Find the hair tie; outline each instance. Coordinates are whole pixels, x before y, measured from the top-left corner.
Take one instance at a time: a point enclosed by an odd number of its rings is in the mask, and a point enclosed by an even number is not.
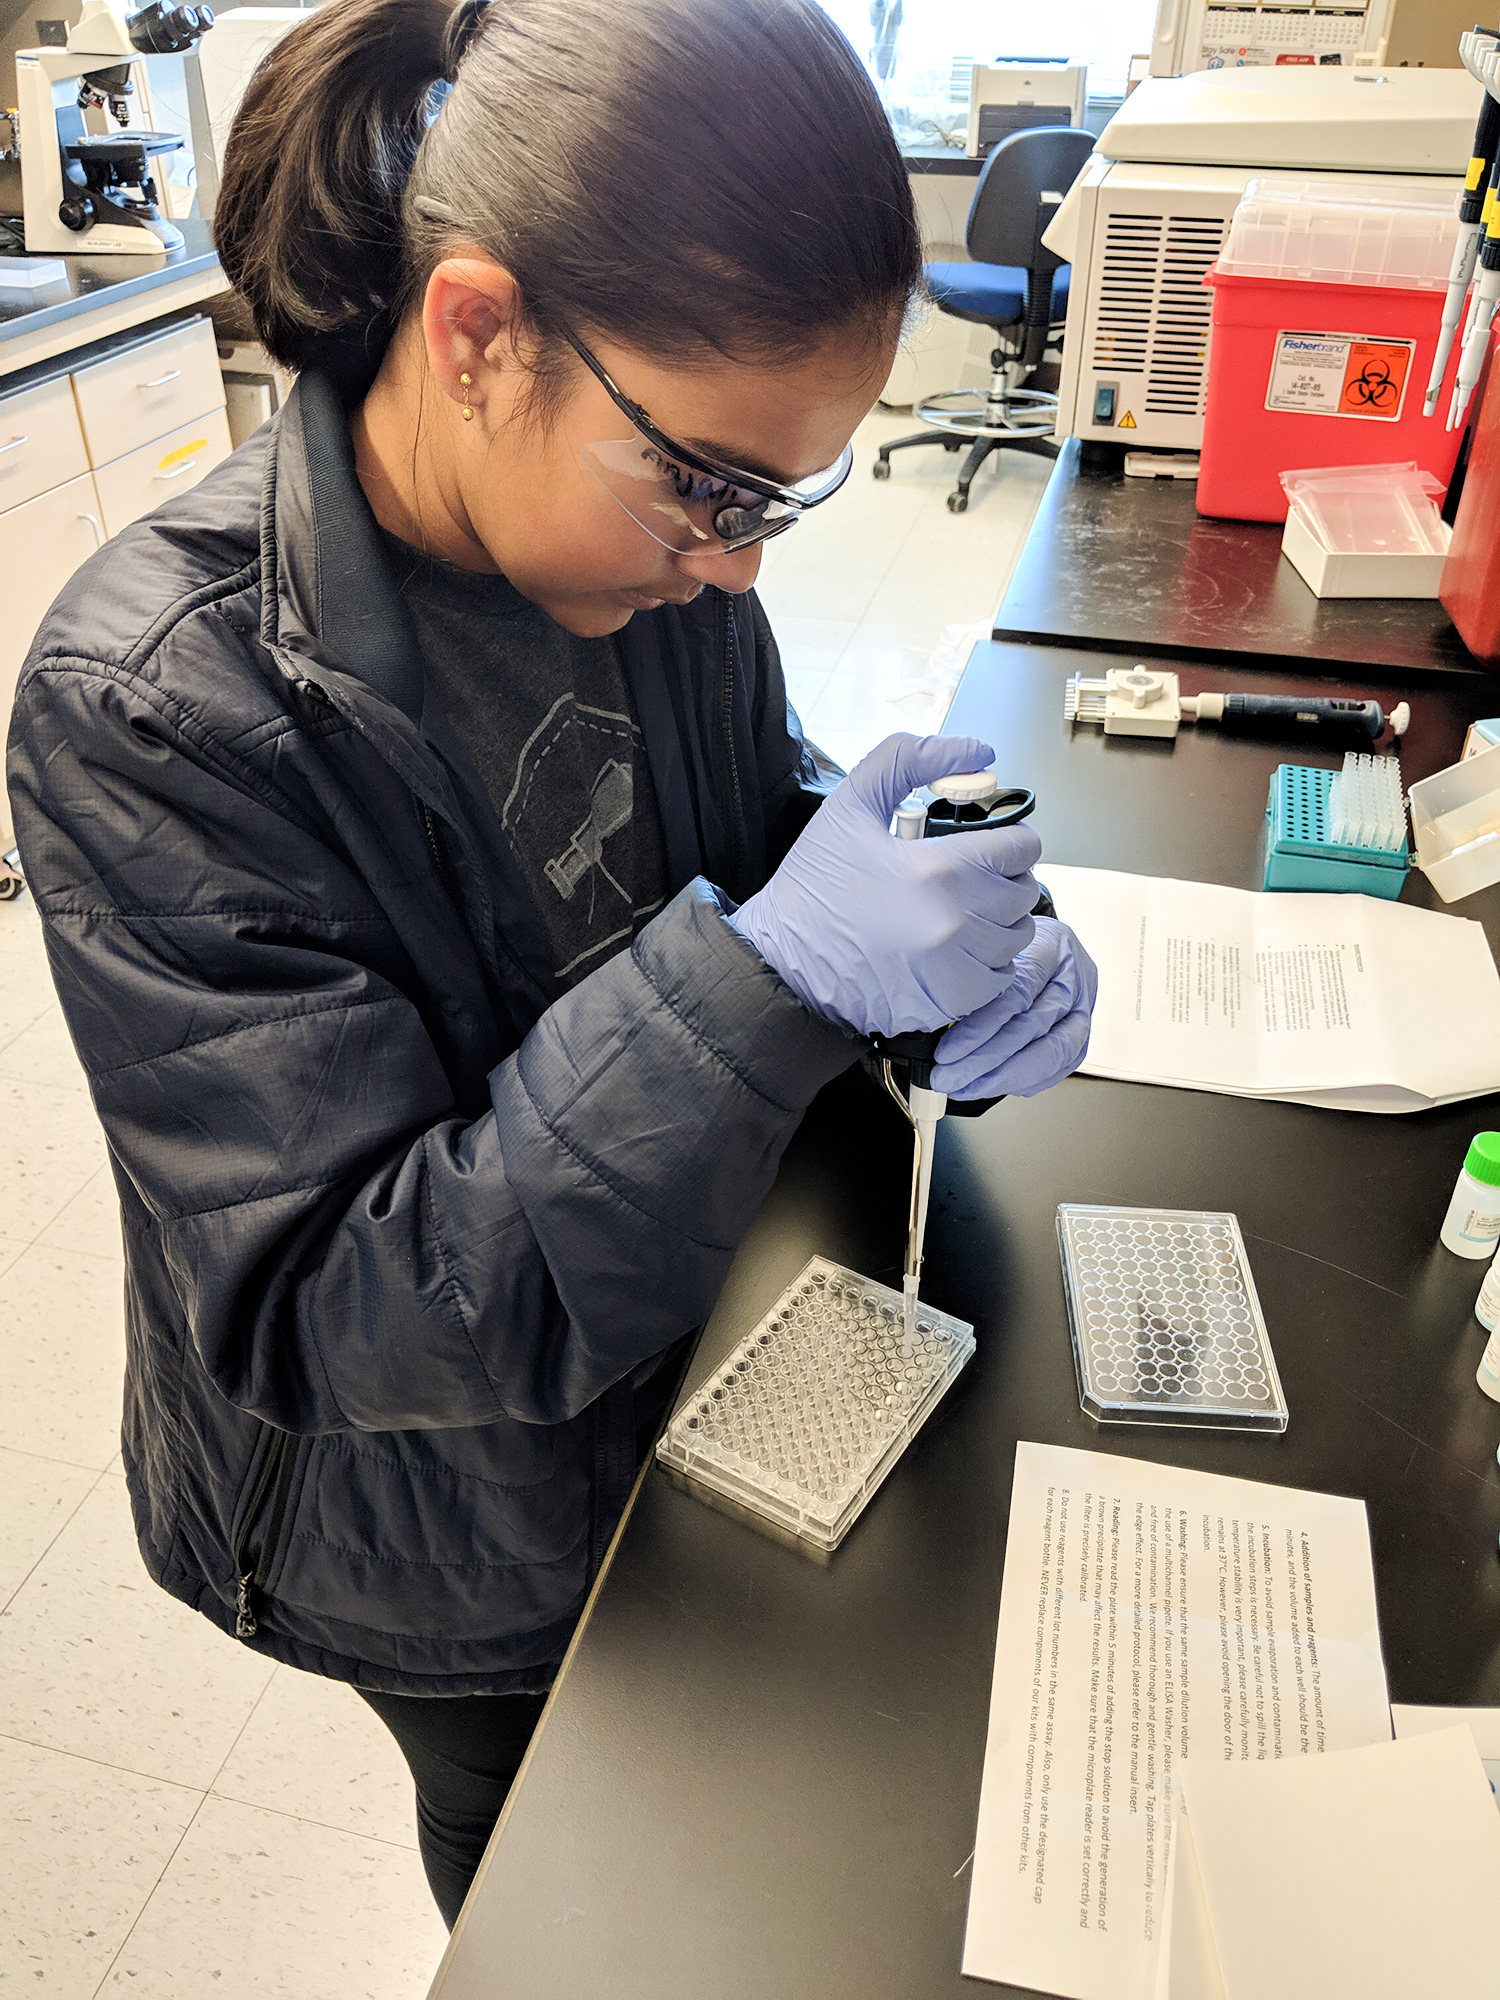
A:
[[[490,0],[458,0],[445,25],[442,42],[443,80],[451,86],[455,82],[459,66],[481,25]]]

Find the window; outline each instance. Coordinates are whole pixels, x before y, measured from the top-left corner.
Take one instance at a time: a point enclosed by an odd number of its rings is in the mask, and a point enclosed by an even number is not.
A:
[[[879,29],[871,19],[886,12],[885,0],[822,0],[823,6],[867,63],[903,137],[925,123],[961,143],[967,111],[969,67],[975,59],[1064,58],[1089,64],[1089,97],[1122,99],[1130,56],[1150,50],[1157,0],[1055,0],[1044,9],[989,0],[902,0],[900,21],[878,60],[874,48]]]

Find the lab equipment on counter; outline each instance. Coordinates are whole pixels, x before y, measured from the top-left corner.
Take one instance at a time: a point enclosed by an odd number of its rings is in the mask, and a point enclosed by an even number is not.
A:
[[[1489,1330],[1489,1337],[1476,1371],[1477,1386],[1493,1401],[1500,1402],[1500,1332],[1495,1331],[1495,1314],[1500,1311],[1500,1286],[1492,1282],[1494,1275],[1492,1266],[1481,1289],[1480,1300],[1487,1300],[1488,1319],[1476,1305],[1476,1315]]]
[[[127,18],[113,0],[87,0],[80,20],[69,29],[65,46],[24,49],[16,54],[17,101],[20,112],[25,243],[28,251],[139,256],[182,249],[183,234],[163,217],[151,162],[184,147],[183,136],[130,126],[133,64],[144,56],[189,52],[214,22],[212,8],[153,1]],[[106,106],[121,131],[101,136],[87,132],[85,110]]]
[[[1459,208],[1459,236],[1455,246],[1442,315],[1441,329],[1424,401],[1424,415],[1431,417],[1437,408],[1440,388],[1459,324],[1464,318],[1468,294],[1493,199],[1493,174],[1500,145],[1500,102],[1485,88]],[[1460,53],[1466,67],[1484,87],[1484,80],[1476,66],[1479,55],[1500,46],[1500,33],[1476,29],[1460,38]]]
[[[1231,1213],[1063,1204],[1057,1210],[1057,1226],[1081,1409],[1100,1423],[1143,1424],[1280,1432],[1288,1428],[1288,1413],[1237,1217]]]
[[[1486,748],[1416,783],[1409,789],[1416,866],[1423,871],[1444,902],[1454,902],[1500,880],[1500,748]]]
[[[1393,900],[1399,897],[1410,865],[1399,763],[1394,757],[1363,757],[1350,754],[1340,774],[1313,767],[1279,765],[1271,777],[1263,838],[1263,888],[1267,891],[1357,893]]]
[[[721,1497],[821,1554],[835,1550],[975,1349],[972,1325],[924,1306],[908,1331],[898,1293],[816,1256],[719,1367],[706,1376],[669,1424],[656,1449],[657,1462],[692,1486]]]
[[[1475,1303],[1474,1315],[1487,1332],[1494,1333],[1500,1325],[1500,1254],[1497,1254],[1486,1273]],[[1494,1389],[1491,1393],[1500,1401],[1500,1346],[1497,1346],[1497,1363]]]
[[[1278,479],[1289,500],[1282,551],[1316,595],[1323,598],[1437,598],[1451,533],[1437,509],[1445,490],[1442,482],[1410,461],[1385,465],[1342,466],[1281,472]]]
[[[1064,690],[1064,720],[1073,725],[1101,723],[1105,734],[1174,737],[1181,721],[1213,722],[1230,729],[1290,726],[1333,735],[1363,734],[1373,741],[1383,735],[1388,722],[1395,736],[1403,735],[1410,722],[1410,705],[1401,702],[1389,716],[1374,699],[1342,697],[1270,696],[1249,693],[1204,691],[1196,695],[1181,695],[1178,675],[1139,666],[1111,669],[1102,679],[1073,675]]]
[[[913,1157],[903,1282],[904,1325],[909,1336],[915,1329],[937,1125],[948,1109],[947,1095],[930,1085],[937,1047],[947,1029],[872,1036],[887,1090],[913,1128]],[[982,828],[1017,824],[1035,809],[1035,794],[1024,788],[1002,789],[992,771],[951,775],[934,780],[925,793],[913,793],[897,807],[893,822],[897,839],[907,840],[950,835]],[[961,1107],[968,1116],[981,1113],[995,1100],[975,1100]]]
[[[1222,247],[1231,215],[1252,178],[1276,171],[1422,180],[1457,203],[1483,92],[1464,69],[1414,68],[1357,72],[1334,65],[1275,65],[1153,77],[1138,85],[1114,115],[1045,234],[1046,245],[1072,264],[1056,435],[1127,446],[1195,452],[1202,445],[1207,342],[1213,301],[1201,281]],[[1282,13],[1276,27],[1296,26],[1292,13]],[[1281,463],[1308,461],[1300,449]],[[1100,389],[1114,390],[1100,412]]]
[[[1455,1254],[1469,1259],[1492,1258],[1500,1244],[1500,1132],[1486,1131],[1476,1134],[1467,1151],[1439,1234],[1442,1245]]]
[[[1442,300],[1458,230],[1452,195],[1444,188],[1398,187],[1378,177],[1357,181],[1269,175],[1252,180],[1234,214],[1224,249],[1205,279],[1214,296],[1197,504],[1201,515],[1283,522],[1289,501],[1278,476],[1288,464],[1328,468],[1409,458],[1447,487],[1461,440],[1423,421],[1417,383],[1426,380],[1441,328]]]
[[[1500,744],[1500,717],[1475,720],[1470,724],[1465,736],[1461,760],[1466,760],[1482,754],[1488,749]]]
[[[1447,415],[1447,429],[1459,428],[1482,370],[1497,299],[1500,295],[1500,234],[1495,215],[1496,183],[1493,159],[1477,226],[1469,237],[1477,254],[1468,257],[1467,300],[1459,364]],[[1466,69],[1485,90],[1487,110],[1500,90],[1500,36],[1478,28],[1459,36],[1460,55]],[[1482,110],[1466,184],[1460,220],[1466,224],[1472,212],[1475,189],[1471,187],[1481,160],[1485,134],[1485,114]],[[1465,246],[1461,238],[1449,287],[1444,317],[1445,325],[1452,314]],[[1429,414],[1437,399],[1430,386],[1428,400]]]

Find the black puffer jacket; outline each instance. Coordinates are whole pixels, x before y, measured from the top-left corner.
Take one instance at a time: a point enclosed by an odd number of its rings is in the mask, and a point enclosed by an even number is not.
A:
[[[628,950],[557,999],[533,907],[476,777],[427,701],[415,640],[356,480],[343,410],[329,381],[308,374],[280,417],[192,492],[125,532],[81,570],[48,617],[21,678],[9,760],[14,816],[61,1000],[103,1123],[122,1204],[127,1273],[125,1460],[145,1563],[161,1585],[268,1655],[379,1689],[443,1695],[545,1686],[575,1620],[633,1476],[631,1371],[704,1319],[803,1110],[862,1045],[808,1013],[724,918],[725,901],[760,884],[816,806],[821,778],[788,710],[774,646],[756,602],[707,590],[693,606],[634,618],[620,641],[659,802],[674,900]]]

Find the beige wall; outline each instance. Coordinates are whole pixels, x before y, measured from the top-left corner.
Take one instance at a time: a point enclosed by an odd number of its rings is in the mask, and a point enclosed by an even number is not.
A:
[[[1386,59],[1388,66],[1404,64],[1443,67],[1458,67],[1457,44],[1459,34],[1473,27],[1477,19],[1488,19],[1493,24],[1496,16],[1474,0],[1396,0]]]

